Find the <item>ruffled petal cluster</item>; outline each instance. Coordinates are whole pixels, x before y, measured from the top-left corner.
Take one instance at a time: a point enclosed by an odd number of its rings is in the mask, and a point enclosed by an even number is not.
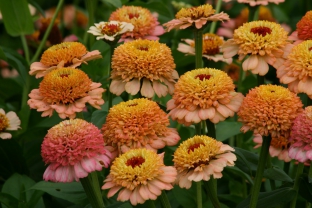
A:
[[[103,92],[105,92],[105,89],[101,88],[100,89],[101,83],[96,83],[91,81],[85,72],[78,69],[72,68],[58,68],[48,73],[43,79],[40,84],[39,89],[34,89],[30,92],[29,96],[30,98],[27,102],[30,108],[37,109],[38,112],[43,112],[42,115],[43,117],[48,116],[52,116],[53,112],[56,111],[60,117],[64,119],[68,117],[71,118],[75,118],[77,112],[82,112],[86,105],[87,102],[95,108],[100,109],[100,106],[104,104],[104,101],[102,97]]]
[[[136,40],[134,41],[128,42],[121,45],[116,48],[112,57],[112,66],[111,77],[112,81],[110,87],[110,91],[115,94],[118,95],[125,91],[131,95],[135,95],[140,92],[143,97],[151,98],[156,94],[159,98],[173,93],[175,81],[178,77],[178,73],[175,69],[176,66],[171,53],[171,49],[164,44],[157,42],[159,41],[145,40]]]
[[[222,48],[223,54],[225,58],[230,58],[238,54],[239,56],[239,60],[243,60],[247,56],[242,65],[244,71],[250,70],[254,74],[258,74],[264,76],[268,72],[269,68],[269,64],[273,66],[278,66],[283,61],[284,47],[289,44],[287,40],[287,35],[288,33],[280,24],[272,22],[258,20],[260,21],[255,21],[246,23],[234,31],[233,38],[228,40],[223,44]]]
[[[210,119],[214,124],[224,120],[229,117],[234,116],[234,113],[238,111],[239,108],[244,96],[240,93],[235,92],[233,81],[226,73],[220,70],[211,68],[202,68],[190,71],[181,76],[175,86],[174,93],[172,99],[167,102],[167,110],[170,110],[169,114],[173,120],[177,120],[178,122],[188,126],[194,123],[199,123],[200,121]]]
[[[173,29],[184,29],[193,26],[199,29],[201,28],[209,22],[216,21],[221,21],[228,20],[230,19],[228,14],[222,12],[217,14],[215,14],[215,10],[213,8],[210,4],[207,4],[196,7],[186,8],[182,8],[175,16],[176,19],[174,19],[164,24],[163,24],[168,32]]]
[[[3,139],[11,139],[12,137],[11,133],[7,132],[8,130],[11,131],[18,130],[20,127],[21,122],[19,118],[15,112],[11,111],[10,111],[6,113],[5,112],[1,107],[0,110],[0,138]]]
[[[295,45],[300,43],[305,40],[312,40],[312,11],[308,11],[301,19],[296,25],[296,29],[297,28],[289,37],[289,40],[293,40]]]
[[[29,74],[32,75],[36,75],[36,79],[44,76],[52,70],[58,68],[68,67],[75,68],[79,66],[83,63],[87,64],[86,63],[91,60],[96,59],[102,58],[101,53],[97,50],[92,51],[88,52],[85,46],[78,42],[65,42],[55,45],[54,45],[49,48],[42,54],[40,62],[35,62],[31,64]]]
[[[166,113],[162,110],[160,108],[156,102],[143,98],[139,99],[135,99],[120,103],[112,107],[109,111],[109,113],[106,118],[106,121],[102,128],[104,140],[108,145],[114,147],[113,155],[115,155],[123,153],[130,149],[139,148],[145,148],[155,150],[163,148],[167,145],[170,146],[176,145],[180,139],[180,136],[175,128],[169,128],[169,119]]]
[[[143,204],[147,200],[156,200],[161,193],[162,190],[171,190],[173,187],[172,183],[175,181],[177,173],[176,169],[171,166],[165,166],[163,162],[164,153],[158,155],[153,151],[145,149],[134,149],[128,151],[115,159],[110,169],[110,172],[104,181],[103,189],[109,189],[107,196],[111,197],[119,191],[117,199],[119,201],[126,201],[130,200],[131,205]]]
[[[108,167],[110,163],[111,154],[104,145],[103,136],[98,128],[92,124],[80,119],[72,119],[63,121],[50,129],[45,137],[41,146],[41,155],[44,161],[48,166],[43,175],[43,179],[47,181],[62,182],[68,182],[77,181],[81,178],[87,177],[90,172],[97,171],[101,171],[103,167]]]
[[[234,149],[228,145],[225,144],[210,137],[201,135],[202,136],[197,135],[181,143],[174,153],[174,166],[177,170],[178,174],[177,176],[176,183],[182,188],[190,189],[193,181],[197,182],[202,180],[206,181],[210,180],[210,177],[213,176],[213,178],[221,178],[224,167],[229,166],[234,166],[234,161],[236,161],[236,155],[232,153]]]

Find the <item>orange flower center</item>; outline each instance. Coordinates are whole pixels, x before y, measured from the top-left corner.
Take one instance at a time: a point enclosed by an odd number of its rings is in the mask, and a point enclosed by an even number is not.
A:
[[[145,159],[143,157],[139,156],[137,157],[133,157],[127,160],[126,165],[128,166],[132,166],[130,167],[134,168],[141,165],[145,162]]]
[[[140,15],[136,13],[128,13],[128,15],[129,19],[138,18]]]
[[[199,74],[194,77],[195,79],[199,78],[199,80],[203,81],[205,78],[205,80],[209,80],[211,76],[212,75],[204,74]]]
[[[9,127],[9,121],[7,117],[3,114],[0,113],[0,132],[2,132],[7,128]]]
[[[251,28],[251,29],[250,31],[255,34],[261,35],[262,36],[266,36],[267,34],[271,34],[272,30],[271,29],[267,27],[260,26],[258,27]]]
[[[200,147],[200,145],[206,145],[203,143],[198,143],[190,145],[188,149],[188,153],[190,153],[190,151],[194,152],[195,149]]]
[[[107,34],[105,35],[111,36],[117,33],[121,30],[120,25],[121,24],[105,24],[102,29],[101,32],[103,34]]]
[[[40,94],[43,96],[43,101],[44,101],[50,104],[63,104],[67,105],[73,103],[77,100],[86,96],[91,87],[92,82],[84,72],[78,69],[70,68],[59,68],[61,69],[56,69],[52,71],[46,75],[40,84],[39,89]]]
[[[270,145],[276,148],[280,148],[285,149],[289,148],[290,144],[288,140],[287,138],[286,140],[286,138],[282,136],[278,138],[272,138],[271,144]]]
[[[64,61],[64,67],[72,65],[72,60],[75,58],[81,59],[80,58],[87,53],[86,47],[82,44],[78,42],[64,42],[53,46],[49,48],[43,53],[40,61],[43,65],[48,66],[54,66],[58,65],[61,61]]]

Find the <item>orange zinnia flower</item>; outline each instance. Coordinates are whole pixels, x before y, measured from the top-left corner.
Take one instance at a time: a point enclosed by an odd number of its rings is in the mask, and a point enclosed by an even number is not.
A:
[[[300,43],[305,40],[312,40],[312,11],[308,11],[296,25],[296,31],[295,31],[289,36],[289,40],[293,40],[295,41],[295,45]]]

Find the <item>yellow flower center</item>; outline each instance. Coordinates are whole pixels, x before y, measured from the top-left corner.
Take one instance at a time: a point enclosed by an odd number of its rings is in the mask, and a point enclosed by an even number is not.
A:
[[[121,26],[120,28],[121,24],[120,23],[116,24],[110,24],[106,23],[101,29],[101,33],[104,34],[109,35],[107,36],[112,36],[119,32],[121,30]]]
[[[6,131],[4,130],[9,127],[9,120],[6,116],[5,114],[0,113],[0,132]]]
[[[61,61],[64,61],[65,67],[71,65],[74,58],[80,59],[81,57],[87,53],[86,47],[82,44],[78,42],[64,42],[53,46],[49,48],[42,54],[40,62],[45,65],[51,67],[49,66],[54,66],[58,65]]]
[[[126,187],[131,190],[140,185],[146,184],[149,181],[160,175],[163,171],[159,168],[165,165],[161,159],[154,151],[145,149],[132,149],[123,154],[115,159],[111,167],[110,173],[112,176],[113,180],[116,184],[121,186]]]
[[[214,14],[216,12],[210,4],[206,4],[196,7],[187,8],[183,8],[174,16],[178,19],[185,18],[198,19],[203,17],[206,18]]]
[[[43,96],[43,101],[44,101],[50,104],[64,104],[69,105],[67,104],[73,103],[77,100],[86,96],[91,87],[92,82],[84,72],[78,69],[70,68],[60,68],[52,71],[46,75],[40,84],[39,89],[40,94]]]
[[[223,44],[223,40],[217,35],[209,33],[207,33],[203,35],[203,54],[206,55],[214,55],[219,53],[220,46]],[[195,42],[190,44],[193,47],[195,47]]]

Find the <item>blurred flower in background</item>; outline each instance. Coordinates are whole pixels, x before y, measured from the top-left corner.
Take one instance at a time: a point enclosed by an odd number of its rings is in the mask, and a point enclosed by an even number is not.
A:
[[[12,137],[11,133],[10,133],[6,131],[11,131],[18,130],[20,127],[21,122],[19,118],[15,112],[11,111],[10,111],[6,113],[1,107],[0,112],[0,138],[5,139],[11,139]]]
[[[296,30],[289,36],[289,40],[293,40],[295,41],[295,45],[300,43],[305,40],[312,40],[312,11],[308,11],[301,19],[296,25]]]
[[[268,5],[269,3],[273,3],[277,4],[282,3],[286,0],[237,0],[238,3],[242,3],[249,4],[251,6],[264,5]],[[222,0],[225,2],[236,1],[234,0]]]

